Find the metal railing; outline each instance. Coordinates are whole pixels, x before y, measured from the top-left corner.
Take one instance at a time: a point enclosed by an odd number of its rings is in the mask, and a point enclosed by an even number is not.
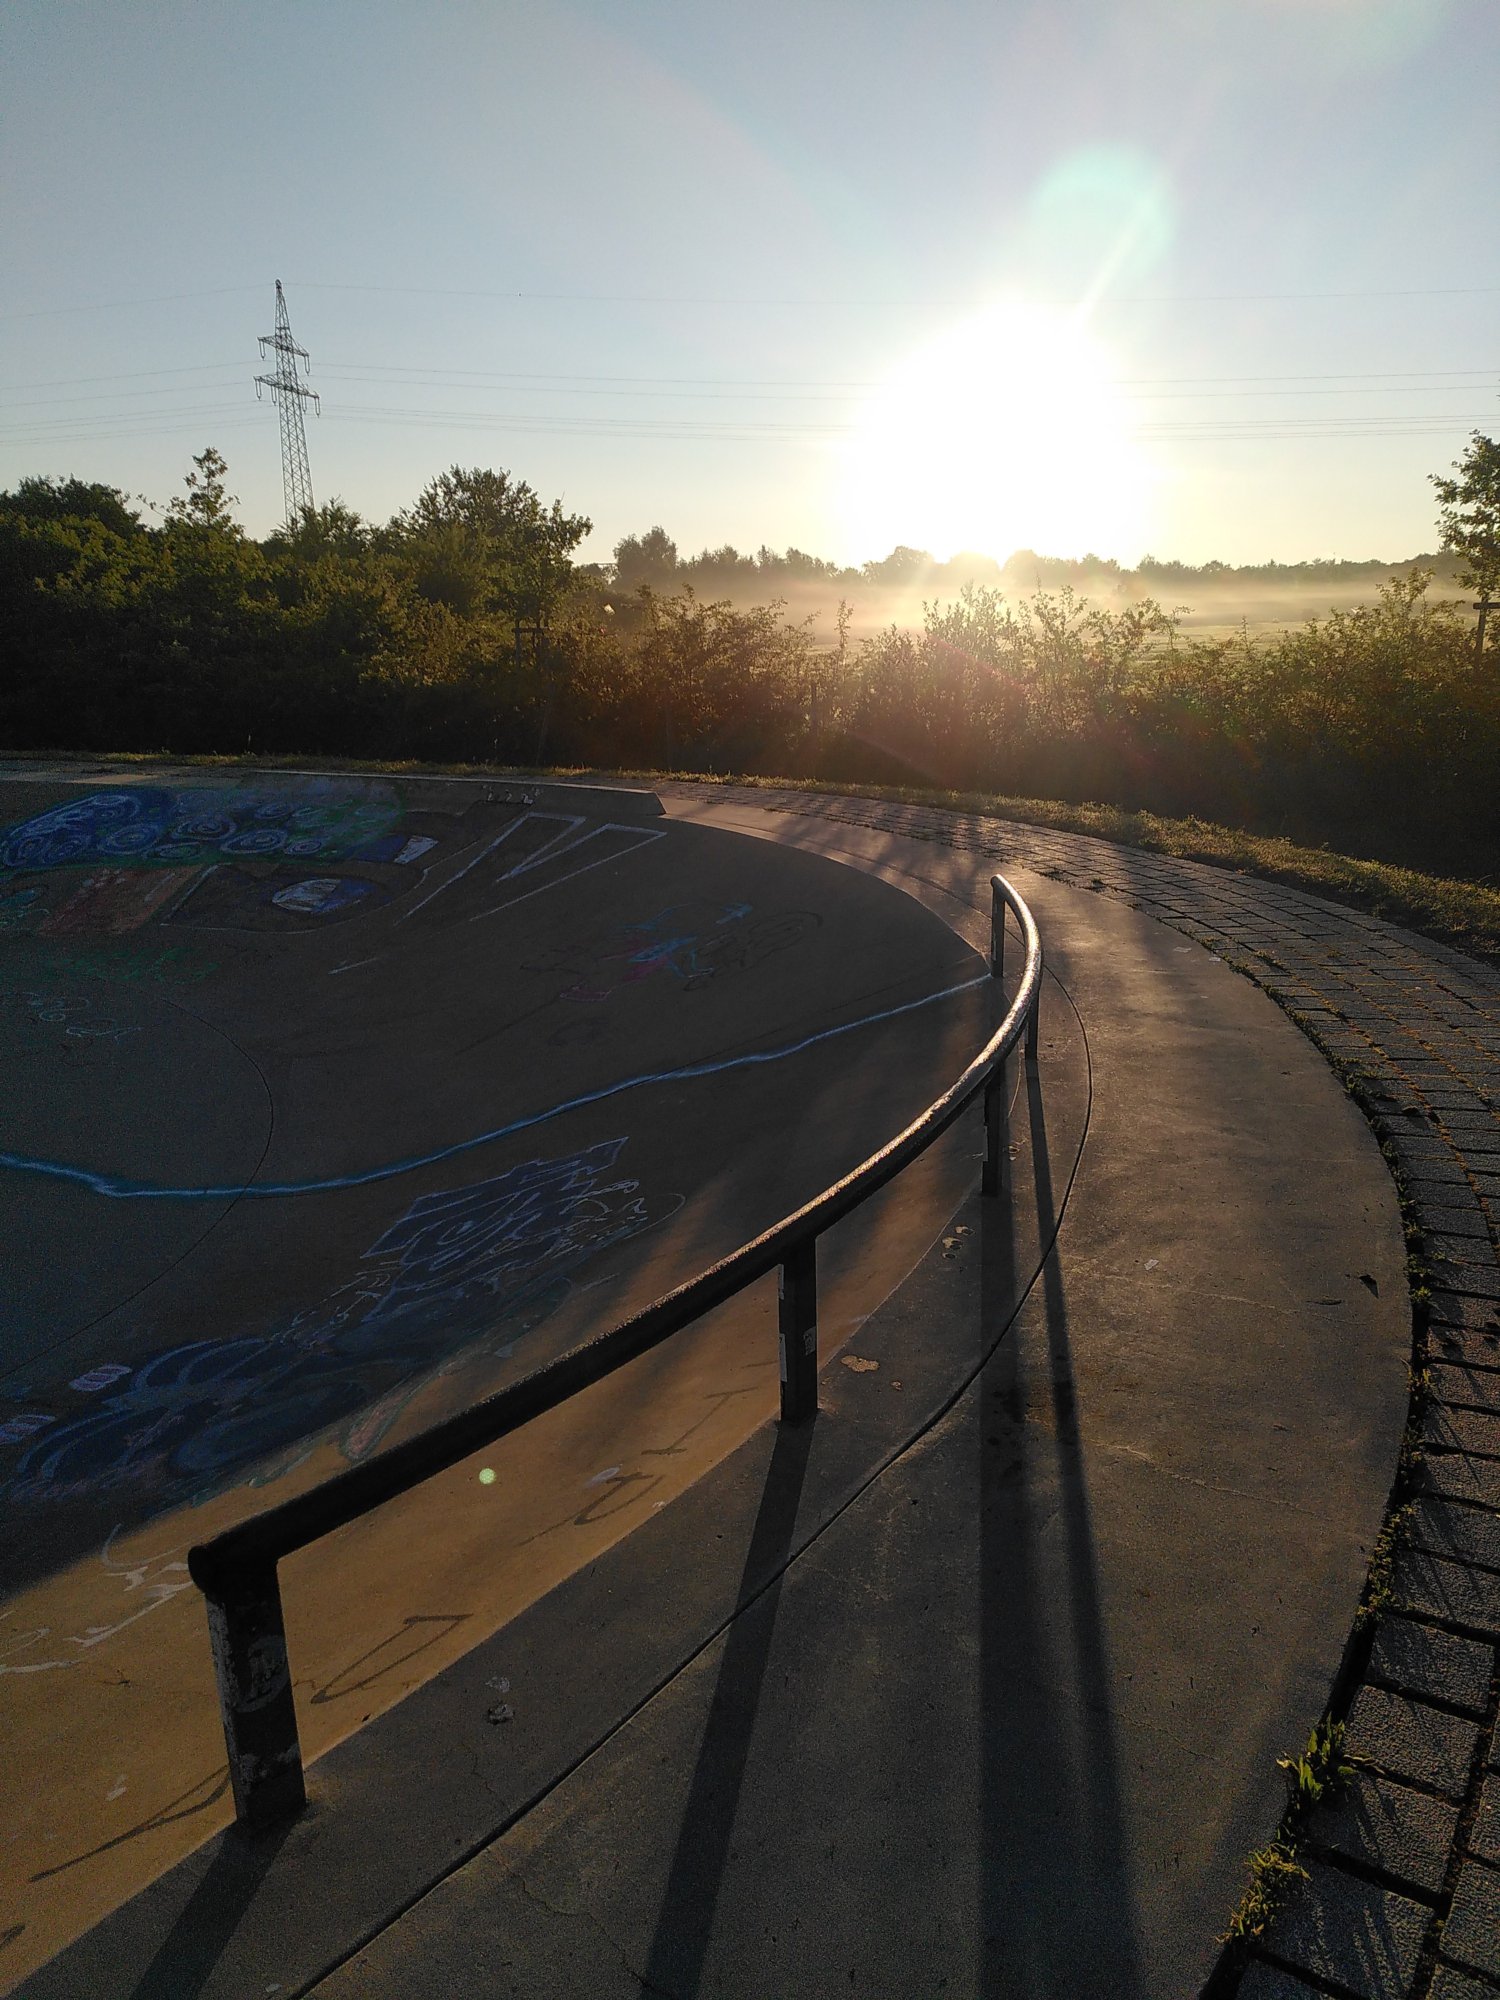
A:
[[[188,1570],[204,1593],[237,1818],[257,1829],[296,1815],[307,1800],[277,1568],[279,1561],[516,1430],[663,1342],[779,1265],[780,1420],[808,1420],[817,1408],[816,1240],[927,1149],[984,1092],[986,1138],[982,1192],[997,1196],[1004,1188],[1003,1065],[1025,1031],[1028,1058],[1035,1056],[1043,948],[1030,910],[998,873],[992,879],[990,972],[1003,975],[1006,909],[1015,915],[1025,947],[1023,978],[1002,1023],[960,1077],[898,1135],[816,1197],[724,1258],[617,1325],[465,1410],[189,1550]]]

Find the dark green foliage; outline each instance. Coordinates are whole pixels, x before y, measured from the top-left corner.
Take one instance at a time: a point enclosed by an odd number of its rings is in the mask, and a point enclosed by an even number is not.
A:
[[[376,528],[336,501],[257,545],[234,522],[223,459],[205,450],[159,528],[146,528],[121,493],[80,481],[27,480],[0,501],[0,742],[13,749],[143,750],[644,765],[1011,793],[1207,819],[1421,866],[1489,876],[1500,826],[1500,683],[1476,669],[1467,613],[1430,597],[1425,571],[1389,580],[1376,604],[1263,641],[1188,638],[1158,601],[1133,596],[1143,573],[1178,583],[1176,566],[1144,564],[1128,590],[1114,564],[959,558],[942,571],[955,592],[926,604],[922,625],[850,644],[846,607],[823,638],[773,605],[737,610],[719,593],[775,578],[835,591],[878,575],[908,586],[935,573],[929,557],[903,548],[859,574],[796,552],[716,550],[684,562],[661,529],[619,543],[614,576],[571,563],[588,525],[504,472],[451,468],[390,523]],[[998,587],[1027,563],[1093,577],[1114,610],[1077,596],[1069,580],[1008,602]]]
[[[1432,477],[1442,507],[1439,519],[1444,547],[1457,553],[1464,564],[1460,580],[1486,597],[1493,597],[1500,588],[1500,443],[1475,431],[1465,456],[1452,467],[1461,476],[1456,480]]]

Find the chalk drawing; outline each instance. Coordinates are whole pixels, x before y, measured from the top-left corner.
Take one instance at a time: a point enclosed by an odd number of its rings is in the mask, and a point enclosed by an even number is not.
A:
[[[56,1652],[56,1641],[50,1647],[51,1628],[46,1626],[8,1630],[11,1613],[0,1614],[0,1676],[22,1676],[65,1669],[78,1664],[77,1660]]]
[[[20,1631],[7,1631],[0,1627],[0,1677],[66,1670],[81,1664],[84,1655],[192,1587],[184,1555],[187,1543],[127,1562],[116,1560],[112,1549],[118,1530],[112,1530],[98,1556],[109,1580],[120,1583],[128,1599],[140,1594],[140,1601],[112,1623],[88,1626],[80,1633],[57,1638],[46,1626]]]
[[[666,837],[665,830],[608,822],[592,825],[581,815],[550,812],[524,812],[508,823],[459,868],[408,906],[397,922],[408,923],[437,902],[439,907],[424,922],[480,921],[559,886],[629,852]]]
[[[277,907],[312,914],[327,914],[357,899],[366,892],[370,885],[361,881],[331,877],[315,877],[306,879],[271,893],[270,901]]]
[[[516,1339],[518,1320],[533,1324],[566,1296],[573,1272],[598,1251],[659,1224],[682,1203],[677,1194],[648,1201],[636,1181],[613,1171],[626,1142],[622,1136],[555,1160],[532,1159],[484,1182],[421,1195],[375,1238],[353,1274],[275,1331],[193,1341],[147,1356],[82,1412],[47,1412],[57,1420],[17,1440],[22,1452],[6,1489],[16,1502],[94,1496],[130,1485],[173,1498],[219,1490],[269,1454],[291,1448],[305,1455],[307,1438],[343,1423],[337,1442],[350,1460],[368,1456],[416,1393],[482,1337]]]
[[[365,843],[356,850],[352,858],[357,860],[407,866],[418,860],[439,845],[435,837],[417,835],[407,836],[398,831]]]
[[[87,934],[121,935],[136,930],[172,903],[202,872],[196,867],[168,867],[148,872],[119,866],[90,872],[71,896],[40,923],[39,934],[48,937]]]
[[[321,874],[309,876],[300,869],[281,868],[257,873],[235,864],[221,863],[206,871],[193,891],[166,918],[172,926],[273,933],[322,928],[379,907],[391,900],[391,891],[374,880],[358,876]]]
[[[6,989],[0,997],[19,1002],[26,1006],[37,1026],[62,1027],[66,1035],[77,1038],[118,1041],[139,1031],[135,1025],[121,1023],[112,1016],[97,1012],[93,1000],[83,996],[70,996],[39,989]]]
[[[128,1366],[120,1363],[105,1363],[97,1365],[70,1381],[69,1387],[79,1393],[97,1393],[111,1386],[134,1371]]]
[[[114,1555],[114,1544],[118,1529],[113,1529],[99,1553],[99,1559],[108,1576],[120,1584],[127,1599],[136,1600],[125,1615],[108,1624],[87,1626],[83,1633],[71,1636],[64,1642],[82,1653],[92,1650],[193,1587],[185,1558],[186,1542],[123,1562]]]
[[[0,1422],[0,1446],[20,1443],[55,1423],[56,1419],[48,1413],[37,1411],[23,1411]]]
[[[503,892],[509,882],[510,888],[486,908],[473,914],[470,921],[486,919],[634,851],[666,837],[664,829],[644,828],[608,822],[588,829],[578,840],[568,842],[560,857],[564,864],[561,873],[552,865],[559,857],[551,852],[533,858],[521,867],[511,870],[500,885]],[[535,885],[521,878],[535,869],[541,870],[545,861],[546,879]]]
[[[527,965],[526,970],[574,972],[577,976],[557,996],[570,1002],[604,1002],[617,990],[661,973],[688,992],[704,989],[713,980],[740,973],[805,939],[821,926],[821,917],[807,910],[756,915],[749,903],[693,902],[669,906],[650,917],[625,924],[580,947],[563,947],[541,954]]]
[[[525,812],[512,819],[451,874],[406,908],[398,920],[405,924],[441,896],[447,899],[443,917],[457,900],[453,893],[480,864],[501,851],[501,865],[497,872],[501,879],[520,871],[536,855],[550,851],[585,825],[581,817]]]
[[[574,1110],[601,1103],[636,1088],[690,1081],[783,1061],[820,1045],[937,1004],[991,982],[988,971],[912,1000],[866,1014],[775,1048],[631,1076],[426,1153],[372,1167],[353,1174],[304,1181],[240,1183],[205,1186],[166,1186],[100,1173],[82,1166],[0,1150],[0,1167],[71,1181],[108,1198],[154,1200],[272,1199],[333,1191],[402,1176],[535,1128]]]
[[[0,934],[15,934],[29,931],[47,914],[45,905],[40,901],[41,893],[39,888],[33,885],[23,885],[0,894]]]
[[[146,953],[119,946],[100,945],[53,954],[49,952],[46,969],[48,973],[68,973],[110,982],[161,985],[178,981],[197,982],[211,978],[219,969],[217,962],[203,960],[183,946],[168,946]]]
[[[415,862],[437,845],[435,838],[424,836],[413,836],[406,839],[400,848],[391,858],[394,864],[404,866]]]
[[[136,866],[195,864],[221,856],[265,856],[279,853],[295,859],[340,858],[391,828],[403,810],[393,788],[381,783],[307,779],[282,781],[281,786],[116,787],[59,803],[0,834],[0,871],[44,870],[102,860]]]

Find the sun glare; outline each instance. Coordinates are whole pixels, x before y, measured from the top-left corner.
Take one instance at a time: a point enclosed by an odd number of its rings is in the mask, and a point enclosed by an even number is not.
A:
[[[1129,434],[1124,404],[1114,385],[1106,355],[1071,315],[1041,307],[1002,303],[954,326],[901,364],[864,407],[847,459],[844,517],[848,543],[862,561],[882,556],[898,543],[921,548],[945,560],[964,550],[1003,558],[1021,546],[1058,556],[1096,552],[1128,559],[1138,552],[1144,528],[1150,468]]]

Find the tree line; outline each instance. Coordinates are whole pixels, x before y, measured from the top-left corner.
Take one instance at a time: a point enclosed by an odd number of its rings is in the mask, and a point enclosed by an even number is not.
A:
[[[1100,605],[1063,576],[1021,597],[952,565],[916,627],[894,625],[854,643],[845,605],[826,629],[772,602],[736,609],[728,560],[751,565],[760,583],[778,568],[839,586],[850,574],[798,553],[711,551],[684,564],[661,529],[620,542],[612,568],[574,561],[590,523],[503,471],[450,468],[385,525],[370,524],[336,501],[259,543],[237,525],[223,458],[208,449],[154,525],[117,489],[73,479],[28,479],[0,497],[0,737],[11,749],[281,754],[759,772],[1098,801],[1220,821],[1472,872],[1500,832],[1500,678],[1476,651],[1468,612],[1430,595],[1430,571],[1416,568],[1388,580],[1376,602],[1265,640],[1189,638],[1155,595]],[[910,572],[931,559],[898,549],[887,563]]]

